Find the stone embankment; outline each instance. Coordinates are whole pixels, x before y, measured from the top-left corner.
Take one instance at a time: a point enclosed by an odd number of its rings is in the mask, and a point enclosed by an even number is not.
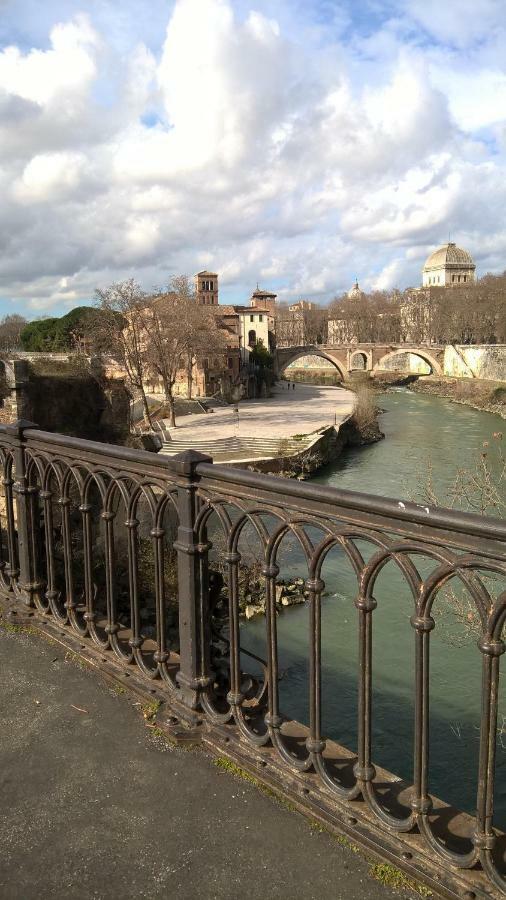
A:
[[[399,372],[377,374],[374,380],[379,387],[384,390],[394,386],[406,386],[414,392],[439,397],[477,409],[494,413],[506,419],[506,381],[492,381],[475,378],[459,378],[409,375]]]
[[[467,405],[475,409],[487,411],[506,418],[506,382],[487,381],[478,379],[467,379],[437,378],[430,376],[419,378],[410,385],[410,389],[418,393],[422,393],[445,398],[457,403]]]

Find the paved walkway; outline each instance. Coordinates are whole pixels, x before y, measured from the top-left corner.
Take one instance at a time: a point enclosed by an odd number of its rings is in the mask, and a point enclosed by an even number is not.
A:
[[[368,862],[324,833],[312,832],[307,820],[273,802],[252,785],[219,770],[204,752],[173,749],[146,728],[135,704],[127,695],[114,694],[98,676],[66,661],[63,649],[36,636],[7,632],[0,627],[1,684],[0,689],[0,783],[2,793],[0,811],[0,895],[3,900],[112,900],[136,898],[191,900],[361,900],[385,900],[399,895],[370,877]]]
[[[171,430],[175,437],[182,439],[205,441],[234,436],[263,438],[289,437],[295,434],[308,434],[325,425],[340,424],[353,413],[355,395],[351,391],[338,387],[296,384],[294,389],[288,387],[288,383],[280,382],[274,387],[272,398],[242,401],[238,405],[239,415],[235,414],[232,407],[216,408],[213,413],[188,416],[178,419],[176,429]]]

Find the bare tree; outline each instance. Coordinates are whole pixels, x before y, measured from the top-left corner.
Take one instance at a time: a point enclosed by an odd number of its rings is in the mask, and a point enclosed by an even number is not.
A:
[[[149,370],[146,358],[147,354],[144,310],[148,299],[134,278],[125,281],[114,283],[104,289],[96,289],[97,305],[96,314],[89,320],[87,335],[95,351],[110,354],[124,370],[134,393],[140,397],[147,422],[151,425],[151,417],[146,392],[146,387]]]
[[[17,314],[10,314],[3,317],[0,321],[0,351],[5,352],[9,352],[18,350],[21,344],[20,340],[21,334],[28,321],[22,316]]]
[[[351,298],[346,295],[334,298],[329,305],[328,314],[329,320],[339,323],[338,327],[332,327],[332,333],[341,335],[343,342],[357,343],[365,343],[391,341],[399,342],[401,335],[401,323],[400,300],[399,292],[395,291],[390,293],[379,291]]]
[[[145,338],[145,361],[149,371],[161,380],[169,409],[169,425],[175,426],[174,388],[179,374],[186,371],[189,394],[191,394],[194,365],[200,361],[204,353],[219,351],[225,346],[215,316],[207,309],[198,304],[194,290],[187,276],[176,276],[171,281],[167,291],[153,295],[143,307],[141,314]]]

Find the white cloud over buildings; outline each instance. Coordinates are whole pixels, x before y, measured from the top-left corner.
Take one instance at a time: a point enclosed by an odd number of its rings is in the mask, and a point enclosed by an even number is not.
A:
[[[297,30],[289,23],[286,4],[249,4],[227,0],[177,0],[175,4],[126,0],[115,18],[117,4],[89,2],[89,13],[65,18],[62,11],[74,5],[48,2],[46,39],[37,19],[37,47],[5,39],[0,54],[0,298],[36,313],[91,299],[95,287],[134,273],[146,287],[162,284],[175,272],[192,272],[203,264],[221,272],[223,286],[246,292],[258,279],[277,287],[281,295],[329,295],[346,287],[357,274],[364,286],[401,286],[419,281],[419,266],[428,246],[445,240],[449,229],[473,254],[480,269],[506,269],[506,37],[499,2],[484,0],[479,13],[468,0],[449,0],[444,10],[430,0],[392,3],[370,21],[355,21],[343,12],[337,23],[327,20],[315,1],[312,21],[306,4]],[[140,18],[143,12],[159,21],[159,43]]]

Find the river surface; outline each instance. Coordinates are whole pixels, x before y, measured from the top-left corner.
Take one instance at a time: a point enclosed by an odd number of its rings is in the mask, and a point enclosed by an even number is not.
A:
[[[401,390],[380,396],[384,412],[379,420],[386,439],[364,448],[346,450],[340,459],[311,479],[319,483],[398,498],[420,499],[431,467],[433,484],[442,502],[453,483],[458,466],[470,467],[483,449],[483,441],[490,441],[493,456],[499,440],[492,435],[506,429],[506,422],[499,417],[440,399]],[[475,639],[448,609],[441,608],[431,638],[430,691],[430,789],[433,794],[472,814],[476,803],[476,778],[479,743],[481,657]],[[373,659],[373,761],[412,782],[413,734],[414,633],[409,621],[413,605],[404,582],[389,563],[380,576],[374,593],[379,605],[374,614]],[[339,551],[331,552],[322,571],[326,586],[322,618],[322,633],[324,734],[355,750],[357,738],[357,613],[352,603],[356,592],[356,579]],[[278,616],[282,712],[306,724],[308,720],[308,610],[306,605],[287,609]],[[506,829],[506,691],[501,683],[499,724],[505,726],[498,740],[496,787],[496,825]],[[266,658],[265,620],[261,618],[242,624],[241,644]],[[298,549],[287,547],[280,578],[306,574]]]

